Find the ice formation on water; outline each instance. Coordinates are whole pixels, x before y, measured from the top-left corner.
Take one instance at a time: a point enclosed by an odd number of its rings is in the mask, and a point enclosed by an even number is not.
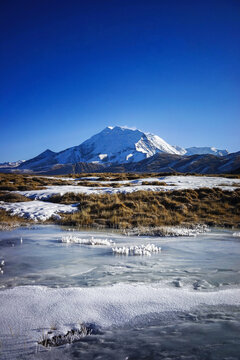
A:
[[[92,237],[88,239],[75,236],[71,235],[66,236],[62,237],[61,241],[64,243],[68,243],[69,244],[71,243],[76,244],[91,245],[96,246],[101,245],[106,246],[110,246],[114,245],[114,242],[112,240],[96,238]]]
[[[199,224],[197,225],[193,225],[189,227],[176,226],[172,226],[150,227],[142,227],[134,228],[131,230],[126,231],[125,235],[132,236],[136,235],[139,236],[147,236],[168,237],[189,236],[189,237],[198,235],[205,232],[210,231],[209,227],[206,225]]]
[[[116,247],[112,248],[112,250],[114,254],[125,255],[134,255],[132,256],[139,255],[144,255],[151,256],[151,253],[156,253],[161,252],[161,247],[158,247],[153,244],[148,244],[146,245],[135,246],[125,247],[126,246],[120,247]]]
[[[3,274],[3,268],[5,264],[5,261],[3,260],[1,260],[0,265],[0,274]]]
[[[233,237],[240,237],[240,232],[234,232],[233,235]]]

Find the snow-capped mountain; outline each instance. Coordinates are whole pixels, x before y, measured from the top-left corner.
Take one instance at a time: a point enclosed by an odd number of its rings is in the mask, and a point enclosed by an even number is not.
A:
[[[174,146],[174,147],[181,155],[192,156],[190,155],[195,155],[210,154],[218,156],[225,156],[229,154],[229,152],[225,149],[221,150],[214,147],[190,147],[185,149],[178,146]]]
[[[115,163],[122,163],[139,161],[149,157],[159,152],[166,152],[172,154],[178,154],[177,150],[162,139],[156,135],[145,133],[139,130],[135,130],[124,127],[114,126],[116,127],[108,127],[84,142],[81,145],[70,148],[59,153],[56,156],[57,161],[62,164],[75,162],[91,162],[104,163],[108,162]]]
[[[8,162],[0,163],[0,168],[15,168],[17,167],[24,162],[26,161],[24,160],[17,160],[19,161],[12,162]]]
[[[149,158],[154,155],[160,153],[165,153],[173,155],[181,155],[208,154],[208,153],[220,156],[227,154],[227,150],[218,150],[214,148],[191,148],[185,149],[177,146],[173,146],[169,144],[157,135],[142,132],[140,130],[117,126],[113,127],[109,126],[99,133],[93,136],[79,145],[67,149],[57,153],[50,150],[45,151],[36,157],[21,164],[17,169],[28,171],[46,171],[50,168],[68,164],[87,163],[100,164],[121,164],[134,163]]]

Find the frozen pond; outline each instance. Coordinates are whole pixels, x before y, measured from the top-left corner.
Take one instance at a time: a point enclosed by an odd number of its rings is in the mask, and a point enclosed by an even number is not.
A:
[[[88,231],[69,231],[65,228],[51,225],[17,229],[0,233],[0,262],[4,259],[3,272],[0,276],[0,359],[7,359],[138,359],[239,359],[240,349],[239,331],[240,327],[240,238],[232,235],[234,231],[222,230],[215,230],[193,237],[180,237],[158,238],[126,236],[112,232]],[[76,343],[49,349],[37,344],[45,332],[53,328],[65,333],[82,322],[93,323],[101,330],[99,334],[91,335]],[[163,250],[150,256],[127,256],[113,253],[112,246],[106,245],[111,241],[118,247],[153,244]],[[74,244],[61,242],[67,236],[75,236],[86,242],[97,240],[106,244],[96,245]]]

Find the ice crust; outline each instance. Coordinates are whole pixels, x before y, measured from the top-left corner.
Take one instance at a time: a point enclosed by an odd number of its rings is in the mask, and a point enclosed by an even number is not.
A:
[[[213,291],[203,291],[199,292],[185,288],[172,288],[158,284],[126,284],[120,283],[115,285],[102,287],[78,288],[60,288],[56,289],[40,286],[26,286],[3,290],[0,293],[0,335],[10,334],[10,328],[13,333],[24,333],[33,340],[38,341],[42,330],[51,328],[52,324],[56,324],[59,330],[64,331],[68,330],[80,322],[89,323],[93,323],[104,328],[114,325],[120,326],[142,316],[146,316],[154,314],[169,313],[180,311],[189,311],[204,305],[218,306],[216,305],[240,305],[240,289],[233,289]]]

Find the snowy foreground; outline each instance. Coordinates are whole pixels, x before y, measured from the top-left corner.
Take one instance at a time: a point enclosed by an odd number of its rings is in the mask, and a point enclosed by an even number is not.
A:
[[[53,324],[57,324],[59,330],[66,332],[70,329],[75,328],[79,325],[78,321],[80,318],[83,323],[95,323],[102,327],[108,327],[113,325],[118,326],[128,323],[136,317],[164,312],[189,311],[204,304],[212,306],[221,305],[240,305],[240,289],[232,289],[219,291],[205,292],[197,292],[193,290],[164,287],[158,284],[117,284],[112,286],[83,288],[62,288],[56,289],[40,286],[17,287],[13,289],[5,290],[0,292],[0,300],[1,304],[0,315],[0,337],[9,332],[9,328],[16,334],[21,334],[21,336],[25,336],[28,341],[35,343],[41,339],[41,335],[42,329],[50,329]]]

